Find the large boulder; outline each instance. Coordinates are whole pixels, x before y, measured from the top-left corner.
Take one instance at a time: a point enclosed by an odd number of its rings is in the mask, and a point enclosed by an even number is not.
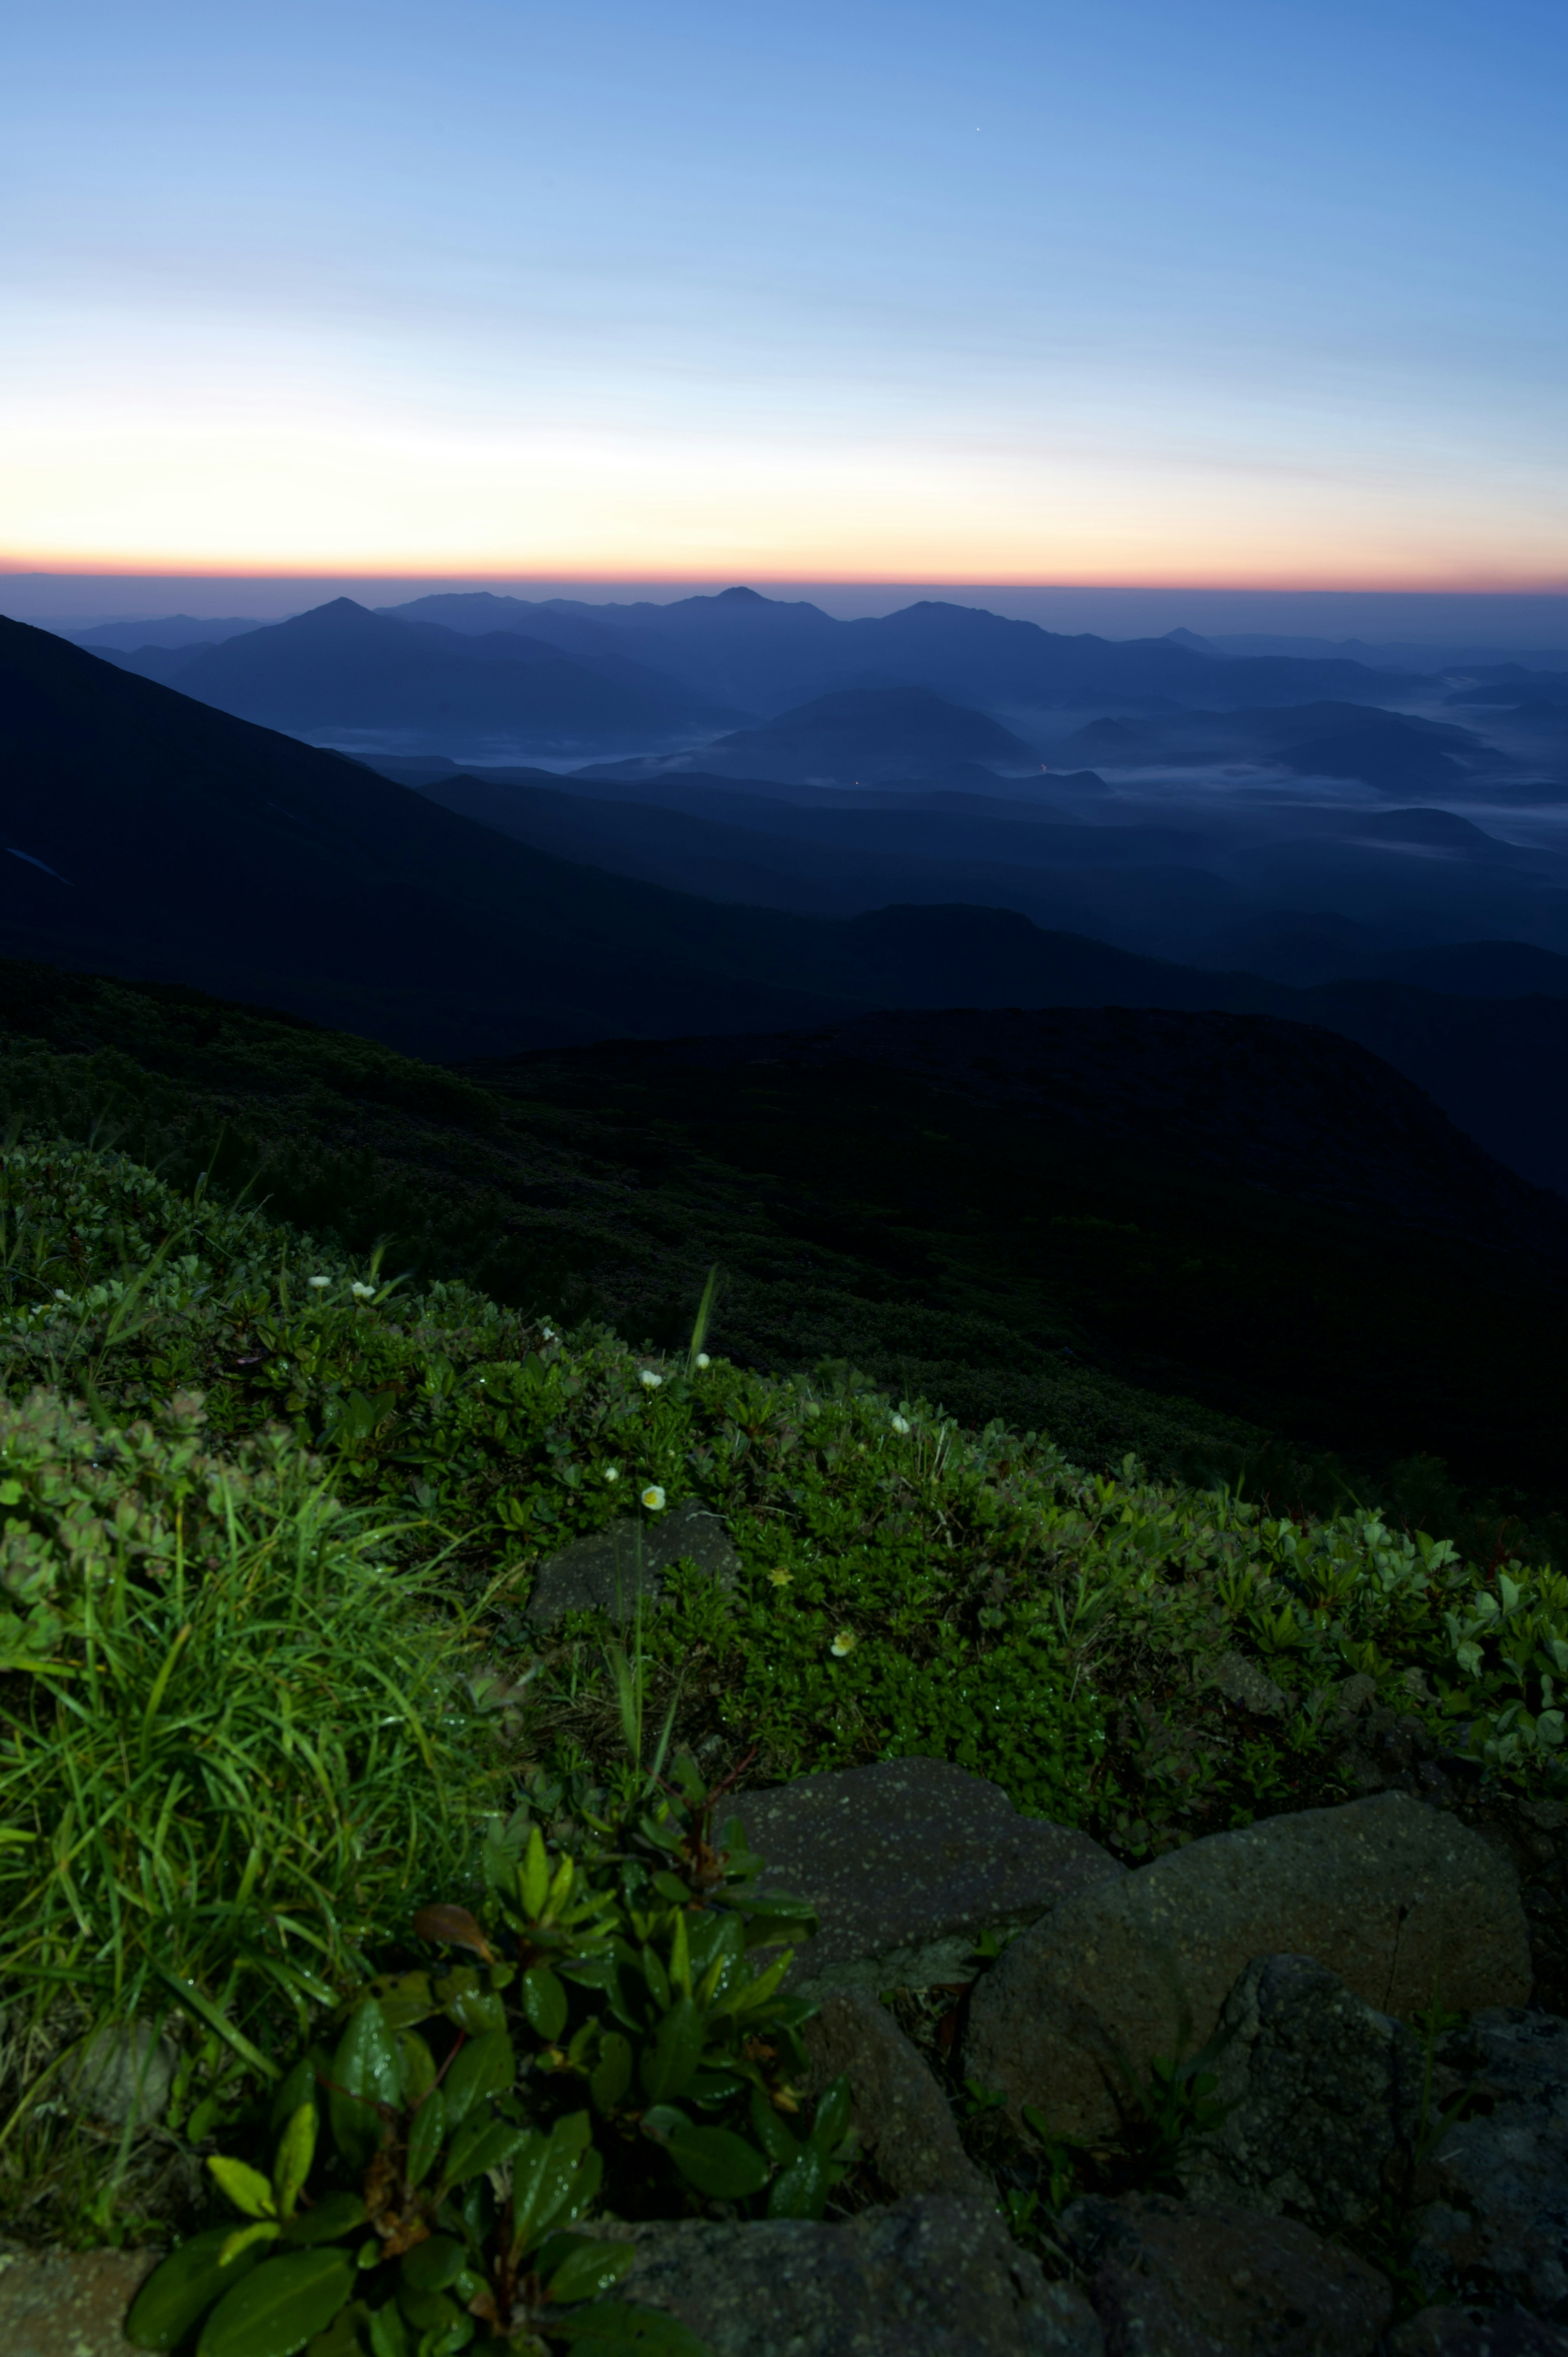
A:
[[[1112,2357],[1372,2357],[1394,2304],[1387,2279],[1358,2257],[1329,2244],[1296,2222],[1221,2205],[1190,2204],[1151,2194],[1113,2201],[1090,2196],[1069,2207],[1061,2229],[1081,2266]]]
[[[943,1760],[914,1758],[802,1778],[782,1787],[743,1793],[736,1805],[749,1844],[767,1862],[765,1880],[811,1903],[821,1930],[797,1954],[790,1986],[813,1994],[829,1986],[922,1986],[966,1981],[975,1973],[972,1948],[979,1933],[1034,1922],[1064,1901],[1124,1877],[1125,1869],[1085,1835],[1046,1821],[1022,1817],[1001,1788]]]
[[[1476,2318],[1463,2309],[1434,2309],[1423,2310],[1388,2335],[1386,2357],[1568,2357],[1568,2332],[1515,2309]]]
[[[1223,2007],[1213,2068],[1225,2116],[1216,2131],[1191,2140],[1181,2157],[1184,2190],[1289,2216],[1329,2233],[1358,2224],[1376,2210],[1388,2186],[1386,2172],[1412,2152],[1419,2129],[1423,2072],[1423,2047],[1412,2032],[1353,1993],[1337,1975],[1309,1958],[1283,1955],[1258,1959],[1249,1966]]]
[[[1101,2329],[1084,2298],[1066,2285],[1047,2283],[1038,2262],[1012,2242],[990,2204],[929,2196],[862,2213],[842,2224],[783,2220],[727,2223],[700,2221],[619,2229],[637,2243],[637,2259],[617,2288],[617,2298],[669,2313],[705,2341],[714,2357],[1104,2357]]]
[[[1262,1955],[1289,1953],[1316,1959],[1378,2010],[1404,2017],[1438,2000],[1452,2010],[1521,2003],[1530,1989],[1530,1947],[1515,1876],[1506,1859],[1453,1817],[1391,1792],[1337,1808],[1288,1815],[1194,1842],[1138,1870],[1067,1898],[1007,1947],[972,1998],[964,2073],[1004,2093],[1014,2116],[1026,2103],[1041,2109],[1055,2133],[1090,2139],[1115,2133],[1133,2088],[1145,2083],[1154,2059],[1191,2052],[1214,2038],[1224,2002],[1248,1964]]]
[[[0,2346],[8,2357],[136,2357],[121,2327],[136,2291],[163,2255],[157,2250],[69,2252],[54,2248],[38,2252],[0,2248]]]
[[[966,2153],[941,2086],[888,2011],[867,1991],[852,1987],[832,1989],[802,2032],[811,2064],[807,2093],[815,2097],[840,2073],[848,2077],[853,2095],[852,2125],[886,2190],[897,2196],[947,2193],[990,2200],[991,2187]]]
[[[1482,2011],[1445,2050],[1444,2060],[1459,2061],[1477,2108],[1445,2129],[1434,2143],[1424,2178],[1437,2197],[1423,2213],[1412,2264],[1431,2297],[1458,2301],[1514,2302],[1541,2317],[1568,2325],[1568,2022],[1551,2015],[1517,2008]]]
[[[640,1521],[623,1515],[604,1529],[575,1542],[541,1563],[530,1596],[525,1617],[542,1631],[572,1610],[597,1609],[621,1620],[630,1617],[639,1596],[652,1602],[661,1594],[660,1574],[682,1557],[725,1587],[732,1586],[741,1566],[721,1516],[690,1500],[663,1515]]]

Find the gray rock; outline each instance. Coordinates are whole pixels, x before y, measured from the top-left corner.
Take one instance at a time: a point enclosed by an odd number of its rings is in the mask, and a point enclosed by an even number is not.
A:
[[[1556,2322],[1568,2323],[1568,2022],[1546,2014],[1509,2008],[1477,2014],[1464,2036],[1475,2064],[1474,2083],[1485,2109],[1458,2121],[1435,2139],[1427,2173],[1438,2197],[1422,2215],[1412,2264],[1432,2298],[1514,2301]]]
[[[1089,2297],[1101,2322],[1111,2357],[1371,2357],[1394,2304],[1387,2280],[1359,2258],[1325,2242],[1297,2222],[1220,2205],[1194,2204],[1147,2195],[1079,2201],[1063,2214],[1062,2231],[1087,2272]]]
[[[852,2123],[887,2190],[898,2196],[946,2193],[987,2201],[993,2199],[990,2184],[965,2152],[944,2093],[918,2052],[886,2008],[867,1990],[844,1988],[831,1990],[803,2032],[811,2065],[808,2093],[814,2096],[841,2073],[848,2076],[854,2098]]]
[[[88,2115],[117,2127],[132,2121],[144,2127],[158,2121],[166,2107],[179,2055],[176,2045],[146,2022],[107,2024],[95,2032],[64,2076],[72,2104]]]
[[[1130,2079],[1143,2084],[1154,2059],[1203,2047],[1215,2034],[1223,2003],[1249,1962],[1266,1953],[1313,1956],[1377,2009],[1404,2016],[1439,2000],[1455,2010],[1516,2002],[1529,1995],[1531,1961],[1514,1871],[1486,1841],[1449,1816],[1399,1794],[1384,1794],[1339,1808],[1305,1812],[1198,1840],[1134,1872],[1067,1900],[1008,1946],[972,1997],[963,2072],[1004,2093],[1015,2116],[1025,2103],[1040,2108],[1056,2132],[1089,2140],[1115,2132]]]
[[[1182,2178],[1186,2192],[1293,2217],[1321,2231],[1334,2232],[1359,2222],[1375,2210],[1384,2189],[1384,2169],[1412,2147],[1419,2116],[1423,2063],[1421,2044],[1411,2031],[1353,1994],[1335,1974],[1308,1958],[1283,1955],[1258,1959],[1249,1966],[1223,2007],[1214,2068],[1227,2115],[1218,2131],[1192,2140],[1183,2157]]]
[[[1428,2309],[1406,2321],[1387,2337],[1387,2357],[1568,2357],[1568,2332],[1515,2309],[1478,2318],[1457,2309]]]
[[[1281,1717],[1289,1708],[1285,1693],[1255,1664],[1237,1652],[1224,1653],[1210,1665],[1200,1682],[1214,1686],[1227,1700],[1261,1717]]]
[[[39,2252],[0,2250],[0,2345],[9,2357],[136,2357],[121,2327],[137,2289],[163,2255],[157,2250],[69,2252],[52,2249]]]
[[[547,1628],[571,1610],[597,1609],[623,1619],[630,1616],[639,1594],[651,1602],[662,1592],[659,1575],[682,1557],[725,1587],[733,1585],[741,1566],[721,1516],[690,1500],[656,1518],[619,1517],[606,1529],[577,1541],[543,1561],[536,1574],[526,1617],[539,1628]]]
[[[1067,2285],[1047,2283],[1037,2261],[1012,2243],[993,2210],[981,2203],[932,2195],[862,2213],[841,2225],[802,2221],[655,2224],[628,2230],[638,2247],[635,2264],[617,2287],[617,2298],[672,2314],[707,2343],[714,2357],[1104,2357],[1101,2330],[1088,2303]]]
[[[1064,1900],[1107,1881],[1119,1882],[1126,1871],[1085,1835],[1043,1821],[1020,1816],[1002,1789],[945,1761],[916,1758],[803,1778],[783,1787],[742,1794],[736,1807],[748,1842],[766,1862],[763,1880],[810,1902],[821,1920],[818,1936],[800,1947],[790,1985],[802,1993],[818,1993],[826,1986],[918,1986],[964,1981],[973,1976],[972,1944],[979,1932],[1033,1922]]]

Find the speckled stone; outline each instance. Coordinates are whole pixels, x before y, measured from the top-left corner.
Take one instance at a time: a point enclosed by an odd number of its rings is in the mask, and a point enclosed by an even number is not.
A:
[[[853,1987],[831,1989],[802,2032],[811,2064],[806,2093],[815,2098],[839,2074],[849,2078],[853,2099],[852,2124],[887,2191],[901,2197],[940,2192],[989,2201],[993,2190],[966,2153],[945,2093],[912,2042],[870,1991]]]
[[[682,1557],[725,1587],[732,1585],[741,1566],[721,1516],[690,1500],[657,1518],[619,1517],[606,1529],[577,1541],[545,1560],[537,1572],[527,1608],[527,1617],[536,1627],[548,1628],[570,1610],[596,1609],[623,1618],[630,1617],[639,1593],[652,1601],[662,1592],[659,1575]]]
[[[1104,2342],[1096,2317],[1082,2295],[1065,2284],[1046,2282],[1038,2261],[1012,2242],[991,2204],[932,2196],[864,2212],[843,2223],[779,2220],[730,2223],[696,2221],[622,2230],[637,2242],[637,2261],[617,2287],[617,2298],[671,2314],[705,2341],[714,2357],[1104,2357]]]
[[[804,1778],[782,1787],[742,1794],[736,1807],[748,1842],[766,1862],[760,1886],[779,1889],[805,1900],[818,1912],[820,1933],[800,1950],[790,1984],[803,1993],[832,1986],[918,1986],[964,1981],[973,1976],[972,1945],[981,1932],[1033,1923],[1065,1900],[1125,1875],[1125,1869],[1084,1834],[1019,1814],[1001,1788],[945,1761],[915,1758]]]
[[[1531,1986],[1528,1932],[1513,1871],[1506,1858],[1453,1816],[1388,1792],[1342,1807],[1283,1815],[1238,1831],[1208,1836],[1064,1902],[1008,1946],[972,1997],[963,2072],[1004,2093],[1014,2114],[1026,2103],[1040,2109],[1057,2133],[1088,2139],[1114,2132],[1130,2077],[1144,2082],[1154,2059],[1208,2044],[1229,1994],[1253,1958],[1283,1953],[1316,1959],[1378,2011],[1405,2017],[1438,1999],[1454,2011],[1522,2002]]]
[[[31,2251],[0,2250],[0,2348],[6,2357],[134,2357],[122,2330],[123,2320],[138,2288],[163,2255],[159,2251]]]
[[[1215,2204],[1188,2204],[1154,2194],[1112,2201],[1090,2197],[1071,2205],[1061,2219],[1063,2233],[1086,2271],[1088,2292],[1114,2357],[1372,2357],[1394,2304],[1387,2279],[1359,2258],[1326,2242],[1297,2222]]]

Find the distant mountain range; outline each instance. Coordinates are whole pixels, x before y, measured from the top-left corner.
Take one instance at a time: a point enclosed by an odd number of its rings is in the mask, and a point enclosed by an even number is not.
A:
[[[482,634],[511,630],[551,640],[581,661],[604,649],[670,673],[709,696],[771,715],[849,687],[911,685],[987,709],[1130,705],[1153,695],[1181,704],[1246,706],[1325,698],[1379,704],[1416,683],[1354,662],[1261,658],[1230,661],[1194,651],[1172,638],[1116,642],[1090,634],[1064,636],[974,608],[928,599],[888,616],[840,621],[809,603],[769,599],[746,587],[665,603],[599,604],[561,599],[531,602],[486,593],[445,593],[387,610],[400,617]]]
[[[893,906],[839,920],[694,898],[531,848],[348,761],[241,721],[25,626],[0,621],[0,694],[8,757],[1,795],[0,910],[5,953],[84,970],[178,982],[360,1030],[428,1056],[485,1055],[609,1037],[775,1030],[829,1023],[878,1007],[1149,1006],[1261,1014],[1328,1027],[1382,1054],[1501,1160],[1537,1183],[1568,1187],[1568,1000],[1554,996],[1457,998],[1390,980],[1348,981],[1300,991],[1244,974],[1214,974],[1133,955],[992,907]]]
[[[556,646],[515,633],[476,635],[453,632],[430,622],[382,617],[342,597],[290,620],[205,644],[122,651],[102,644],[94,650],[108,660],[242,718],[307,737],[354,740],[522,743],[540,752],[588,754],[612,745],[641,746],[714,733],[741,716],[736,710],[607,650],[591,667],[564,654]]]

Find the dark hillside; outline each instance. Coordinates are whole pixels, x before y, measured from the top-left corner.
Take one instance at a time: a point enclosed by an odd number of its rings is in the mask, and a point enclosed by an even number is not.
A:
[[[897,1017],[792,1039],[613,1045],[453,1071],[412,1062],[374,1043],[176,988],[145,988],[0,963],[0,1111],[124,1146],[185,1184],[200,1176],[362,1254],[385,1237],[392,1265],[470,1279],[505,1301],[565,1317],[597,1313],[638,1341],[681,1342],[711,1261],[724,1271],[715,1347],[757,1366],[795,1370],[845,1360],[897,1393],[923,1392],[967,1422],[1047,1427],[1079,1460],[1113,1465],[1130,1449],[1168,1472],[1248,1474],[1274,1496],[1331,1503],[1339,1493],[1321,1451],[1345,1460],[1359,1492],[1437,1530],[1485,1522],[1487,1559],[1508,1515],[1530,1517],[1548,1545],[1565,1494],[1561,1442],[1568,1390],[1561,1343],[1568,1276],[1555,1256],[1498,1248],[1509,1233],[1551,1244],[1558,1214],[1475,1154],[1398,1081],[1341,1044],[1294,1027],[1160,1016]],[[1278,1136],[1255,1093],[1280,1106]]]

